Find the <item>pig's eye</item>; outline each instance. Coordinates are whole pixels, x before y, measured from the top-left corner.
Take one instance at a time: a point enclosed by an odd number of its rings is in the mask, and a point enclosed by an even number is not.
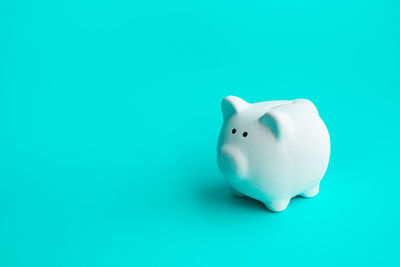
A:
[[[236,129],[234,129],[236,128],[232,129],[232,134],[235,134],[236,133]]]
[[[249,134],[247,132],[243,132],[243,137],[245,137]]]

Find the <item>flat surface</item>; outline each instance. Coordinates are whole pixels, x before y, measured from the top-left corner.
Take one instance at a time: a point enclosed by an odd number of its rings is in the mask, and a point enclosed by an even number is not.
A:
[[[398,1],[232,1],[6,1],[0,4],[0,267],[21,266],[250,266],[399,266],[399,158],[400,22]],[[222,120],[220,101],[227,95],[237,95],[250,102],[307,98],[315,103],[330,132],[332,147],[331,161],[317,197],[313,199],[295,198],[284,213],[272,214],[255,200],[234,198],[216,166],[216,143]]]

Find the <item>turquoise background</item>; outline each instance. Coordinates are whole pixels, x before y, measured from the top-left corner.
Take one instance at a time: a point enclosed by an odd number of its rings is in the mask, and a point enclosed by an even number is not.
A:
[[[399,165],[400,15],[400,1],[121,1],[6,1],[0,3],[0,266],[250,266],[391,266],[400,265]],[[294,198],[284,213],[270,213],[257,201],[233,198],[216,164],[216,142],[222,122],[220,103],[226,95],[237,95],[250,102],[284,99],[307,98],[315,103],[330,132],[332,146],[331,161],[318,196],[313,199]]]

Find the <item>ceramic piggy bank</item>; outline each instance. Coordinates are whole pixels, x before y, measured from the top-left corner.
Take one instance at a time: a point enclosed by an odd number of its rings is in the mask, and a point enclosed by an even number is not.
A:
[[[230,185],[234,194],[238,196],[247,196],[263,202],[268,209],[275,212],[283,211],[287,206],[291,198],[298,195],[305,197],[314,197],[319,191],[319,184],[327,169],[330,153],[330,139],[326,126],[319,116],[317,109],[311,101],[303,99],[291,101],[268,101],[251,104],[235,96],[227,96],[222,103],[223,123],[218,142],[217,152],[218,166]]]

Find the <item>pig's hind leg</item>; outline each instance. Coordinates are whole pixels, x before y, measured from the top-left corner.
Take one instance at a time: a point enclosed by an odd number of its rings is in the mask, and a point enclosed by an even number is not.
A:
[[[317,185],[311,188],[304,192],[305,193],[299,194],[303,197],[308,198],[313,197],[317,195],[319,191],[319,184],[317,184]]]

